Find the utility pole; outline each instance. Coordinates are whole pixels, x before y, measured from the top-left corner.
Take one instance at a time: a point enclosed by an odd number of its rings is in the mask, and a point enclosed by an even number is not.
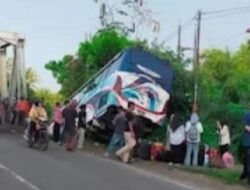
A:
[[[196,18],[196,26],[195,30],[194,45],[194,73],[195,77],[194,86],[194,99],[193,112],[195,112],[197,111],[198,93],[198,77],[199,73],[200,55],[200,42],[201,24],[201,20],[202,12],[199,10],[198,10]]]
[[[178,61],[180,61],[181,55],[181,35],[182,29],[181,24],[179,21],[178,30],[178,34],[177,49],[178,57]]]

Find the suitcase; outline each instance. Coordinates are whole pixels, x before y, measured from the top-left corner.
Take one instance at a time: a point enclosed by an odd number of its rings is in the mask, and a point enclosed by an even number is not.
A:
[[[200,145],[199,149],[198,158],[198,164],[199,166],[203,166],[204,165],[205,155],[205,145]]]
[[[158,153],[162,151],[165,151],[165,148],[163,144],[159,143],[154,143],[153,145],[152,143],[151,150],[151,160],[156,160]]]
[[[133,148],[132,155],[133,158],[139,158],[139,154],[140,144],[137,143],[135,147]]]
[[[141,143],[137,143],[133,150],[133,154],[132,152],[133,158],[139,158],[145,160],[150,160],[151,156],[151,144],[147,142],[139,142]]]
[[[211,159],[215,157],[218,157],[219,155],[219,154],[218,150],[214,148],[210,148],[208,152],[209,152],[209,159]]]
[[[140,144],[138,152],[140,158],[144,160],[150,160],[151,158],[151,144],[147,142],[144,142],[140,143]]]
[[[224,167],[223,166],[223,161],[220,156],[218,150],[213,148],[210,148],[209,151],[209,167],[220,168]]]
[[[158,153],[156,157],[156,160],[162,162],[170,162],[171,160],[171,152],[169,151],[163,151],[163,150],[159,152]]]
[[[209,160],[209,167],[214,168],[223,168],[224,166],[223,159],[222,161],[221,157],[217,156],[219,157],[214,157]]]

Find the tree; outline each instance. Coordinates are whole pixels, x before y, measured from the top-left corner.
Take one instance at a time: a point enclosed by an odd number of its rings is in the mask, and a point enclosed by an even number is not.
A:
[[[31,68],[28,68],[26,71],[26,77],[25,75],[26,79],[27,89],[28,93],[28,97],[32,97],[34,95],[34,91],[36,88],[37,83],[39,78],[35,70]]]
[[[210,144],[217,144],[215,124],[216,120],[222,119],[228,121],[231,132],[233,143],[233,148],[234,152],[238,147],[235,145],[239,144],[242,131],[241,120],[243,114],[246,106],[250,99],[250,81],[249,77],[250,67],[250,53],[247,44],[243,44],[240,49],[234,52],[230,52],[227,50],[212,49],[204,51],[202,55],[203,60],[202,62],[200,76],[200,109],[202,118],[205,124],[204,141]]]
[[[50,91],[51,90],[44,88],[40,88],[42,89],[37,89],[34,93],[32,99],[38,99],[42,101],[45,106],[46,109],[48,113],[48,115],[52,115],[51,114],[52,109],[56,103],[57,102],[61,102],[61,104],[64,98],[63,96],[58,93],[54,93]]]
[[[110,29],[97,32],[94,36],[81,43],[75,57],[70,55],[64,56],[62,60],[56,61],[53,60],[46,64],[45,68],[51,71],[56,79],[58,83],[62,85],[61,93],[67,97],[71,95],[74,92],[81,86],[95,73],[106,64],[118,53],[122,50],[133,45],[132,41],[128,40],[128,38],[114,30],[108,30]]]
[[[29,88],[35,89],[36,87],[36,83],[38,82],[38,78],[39,78],[35,70],[31,68],[28,68],[26,71],[26,82]]]

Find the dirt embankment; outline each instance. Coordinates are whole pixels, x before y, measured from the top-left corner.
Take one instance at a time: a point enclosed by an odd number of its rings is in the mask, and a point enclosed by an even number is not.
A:
[[[205,190],[249,190],[250,188],[244,185],[236,184],[228,184],[218,179],[217,179],[201,174],[194,173],[182,170],[182,166],[170,166],[166,163],[147,161],[138,160],[130,164],[140,170],[143,170],[150,173],[150,174],[159,176],[167,178],[171,181],[172,181],[194,187],[194,189]],[[105,146],[103,145],[93,143],[88,141],[85,146],[84,151],[99,156],[103,156],[103,154],[105,150]]]

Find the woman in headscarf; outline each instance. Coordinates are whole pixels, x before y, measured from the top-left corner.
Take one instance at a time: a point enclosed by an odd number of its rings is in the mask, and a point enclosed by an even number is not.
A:
[[[174,163],[182,164],[184,162],[185,152],[185,147],[186,149],[185,142],[185,128],[183,124],[179,115],[178,114],[174,114],[171,119],[170,122],[168,130],[169,130],[169,140],[171,152],[171,162]]]

